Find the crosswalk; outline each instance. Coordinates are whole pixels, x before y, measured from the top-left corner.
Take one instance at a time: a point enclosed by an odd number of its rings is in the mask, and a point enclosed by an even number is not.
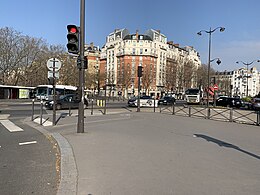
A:
[[[10,132],[16,132],[25,131],[23,129],[19,127],[9,120],[5,120],[7,119],[3,120],[0,120],[0,123]]]
[[[20,132],[25,131],[20,127],[18,126],[8,119],[10,115],[8,114],[0,114],[0,124],[5,127],[8,131],[12,133],[16,132]],[[46,127],[47,126],[52,126],[52,122],[48,121],[48,120],[43,118],[42,121],[42,125]],[[40,118],[36,118],[35,117],[34,122],[40,124]]]
[[[2,116],[4,115],[0,115],[1,116],[0,119],[0,126],[4,126],[2,127],[0,127],[0,135],[1,137],[1,132],[2,130],[6,131],[6,130],[12,134],[18,132],[24,132],[25,130],[17,125],[13,122],[8,119],[8,115]],[[29,140],[31,139],[24,141],[18,143],[19,146],[35,144],[37,144],[37,141],[35,140]],[[4,148],[1,145],[0,144],[0,149]],[[1,140],[0,142],[1,144]]]
[[[48,121],[48,120],[43,118],[42,121],[42,125],[45,126],[52,126],[52,122]],[[40,124],[41,120],[40,122],[40,118],[35,118],[34,121],[35,122],[39,124]]]

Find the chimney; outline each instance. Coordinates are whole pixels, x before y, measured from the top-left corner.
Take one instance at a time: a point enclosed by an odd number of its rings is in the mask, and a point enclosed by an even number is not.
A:
[[[138,42],[138,30],[136,30],[136,39]]]

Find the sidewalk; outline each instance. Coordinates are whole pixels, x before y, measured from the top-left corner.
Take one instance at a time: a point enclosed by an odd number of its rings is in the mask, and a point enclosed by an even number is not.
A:
[[[71,117],[62,111],[56,112],[65,116],[58,121],[57,126],[41,126],[28,120],[33,127],[46,134],[53,136],[59,144],[61,153],[61,179],[58,195],[111,195],[124,195],[141,194],[145,195],[202,194],[229,194],[233,195],[252,194],[260,194],[260,178],[259,171],[260,167],[259,160],[260,137],[259,128],[255,126],[247,126],[231,123],[154,113],[142,112],[138,114],[134,108],[131,112],[123,108],[119,109],[107,110],[106,116],[96,111],[92,116],[89,109],[85,110],[84,133],[77,133],[77,110],[73,110]],[[48,116],[51,120],[51,111]]]
[[[61,159],[61,167],[60,165],[61,172],[61,176],[60,183],[57,195],[69,195],[78,194],[78,170],[74,153],[73,145],[69,142],[69,137],[63,135],[64,132],[77,135],[78,111],[78,109],[74,109],[70,111],[68,110],[56,110],[56,116],[57,124],[53,127],[52,118],[53,117],[52,110],[46,110],[48,114],[44,114],[42,120],[42,125],[39,124],[40,120],[39,116],[34,116],[34,121],[31,121],[31,118],[27,118],[25,121],[31,126],[47,136],[52,136],[56,140],[58,144],[60,149]],[[104,116],[104,109],[93,109],[95,110],[88,109],[84,110],[85,124],[88,117]],[[113,115],[122,113],[128,114],[133,110],[128,110],[124,108],[116,109],[110,109],[105,111],[107,115]],[[84,137],[88,132],[78,134],[79,135]],[[86,124],[84,125],[86,130]]]

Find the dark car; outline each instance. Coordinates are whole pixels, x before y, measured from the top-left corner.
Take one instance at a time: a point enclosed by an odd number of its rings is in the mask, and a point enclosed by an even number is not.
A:
[[[230,107],[234,107],[238,108],[242,107],[243,103],[241,99],[240,98],[228,97],[220,97],[216,100],[216,104],[217,106]]]
[[[78,108],[79,106],[80,99],[78,95],[76,94],[66,94],[68,95],[64,95],[57,97],[56,104],[56,109],[59,110],[61,109]],[[50,100],[45,103],[46,110],[47,109],[53,109],[54,100]],[[87,99],[84,99],[84,107],[86,108],[88,106],[88,102]]]
[[[252,100],[251,107],[254,111],[255,110],[260,110],[260,98],[255,98]]]
[[[138,97],[133,96],[135,97],[130,98],[128,101],[128,106],[130,107],[134,107],[137,105],[135,105],[137,98]]]
[[[162,97],[160,100],[159,98],[158,105],[170,105],[175,104],[175,100],[176,101],[174,97],[170,96],[166,96]]]

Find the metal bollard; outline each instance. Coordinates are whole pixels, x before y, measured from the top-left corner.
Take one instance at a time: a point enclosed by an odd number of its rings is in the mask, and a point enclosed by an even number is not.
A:
[[[35,120],[34,119],[34,101],[36,100],[32,99],[32,114],[31,121]]]
[[[233,110],[234,109],[230,108],[230,117],[229,122],[233,122]]]
[[[106,115],[106,107],[107,103],[106,100],[107,100],[105,96],[105,100],[101,100],[104,101],[104,115]]]
[[[259,126],[260,124],[260,111],[257,111],[257,121],[256,125]]]
[[[69,99],[69,103],[70,101],[69,106],[69,116],[71,116],[71,99]]]
[[[93,101],[95,100],[91,99],[91,115],[93,115]]]
[[[154,112],[156,112],[155,109],[155,104],[156,100],[154,98]]]
[[[173,108],[172,115],[175,115],[175,104],[173,102],[173,106],[172,110]]]
[[[40,125],[42,125],[42,121],[43,109],[43,100],[41,100],[40,104],[41,102],[40,111]]]
[[[191,106],[187,107],[189,108],[189,117],[191,117]]]
[[[207,113],[207,119],[210,119],[210,108],[208,108]]]

